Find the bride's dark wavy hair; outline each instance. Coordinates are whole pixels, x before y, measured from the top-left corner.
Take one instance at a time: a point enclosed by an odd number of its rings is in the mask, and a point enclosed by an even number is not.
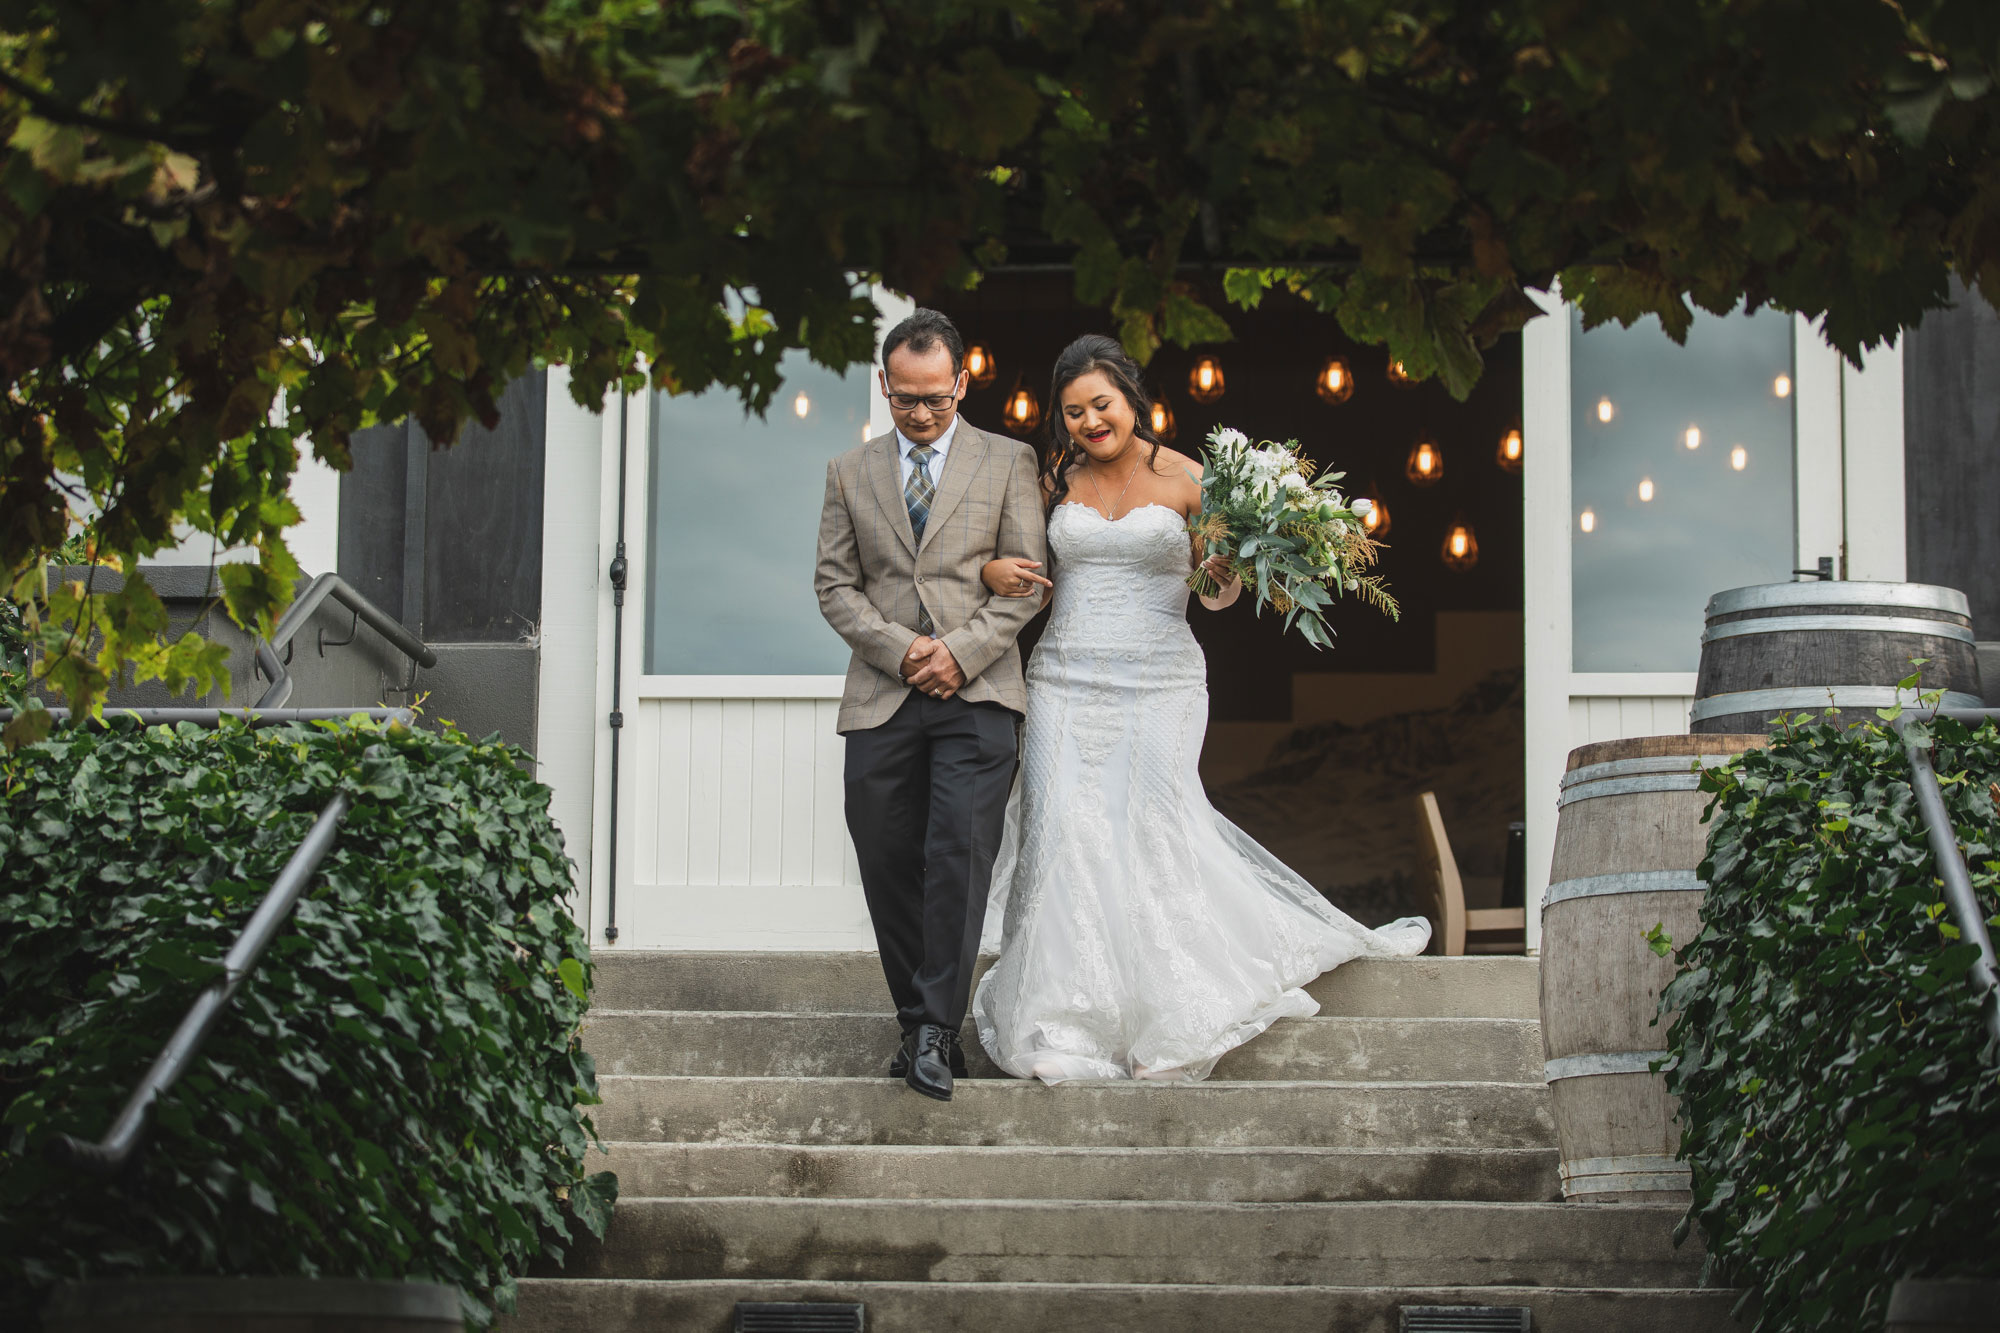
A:
[[[1115,339],[1100,334],[1086,334],[1072,341],[1058,357],[1053,370],[1048,413],[1048,439],[1040,460],[1040,473],[1049,492],[1048,515],[1067,498],[1070,472],[1082,457],[1082,451],[1071,438],[1062,409],[1062,392],[1077,379],[1096,370],[1105,373],[1134,411],[1134,435],[1152,446],[1147,462],[1152,467],[1163,443],[1152,427],[1152,401],[1142,385],[1140,369]]]

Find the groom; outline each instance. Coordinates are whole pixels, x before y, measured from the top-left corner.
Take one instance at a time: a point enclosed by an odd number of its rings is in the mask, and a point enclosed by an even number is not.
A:
[[[979,578],[983,564],[1003,554],[1045,561],[1045,530],[1033,451],[1015,440],[985,434],[958,418],[966,387],[963,338],[944,314],[920,307],[885,337],[880,375],[895,428],[830,462],[819,535],[815,587],[824,618],[853,649],[836,728],[846,736],[845,809],[885,975],[905,1035],[889,1071],[925,1096],[948,1101],[965,1068],[958,1031],[966,1013],[992,870],[1017,757],[1017,727],[1025,710],[1025,684],[1015,637],[1040,606],[1040,599],[992,597]]]

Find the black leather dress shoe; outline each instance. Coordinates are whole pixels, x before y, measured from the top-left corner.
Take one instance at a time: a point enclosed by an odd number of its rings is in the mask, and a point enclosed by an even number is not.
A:
[[[915,1031],[909,1047],[911,1058],[905,1081],[912,1089],[935,1100],[950,1101],[953,1094],[953,1049],[957,1043],[957,1033],[939,1025],[922,1023]]]
[[[888,1076],[893,1079],[902,1079],[908,1074],[911,1061],[910,1043],[913,1032],[907,1031],[902,1034],[898,1047],[889,1064]]]
[[[888,1068],[888,1076],[895,1080],[907,1077],[911,1061],[910,1043],[913,1032],[905,1032]],[[951,1072],[956,1079],[968,1077],[965,1054],[962,1043],[954,1032],[949,1061]]]

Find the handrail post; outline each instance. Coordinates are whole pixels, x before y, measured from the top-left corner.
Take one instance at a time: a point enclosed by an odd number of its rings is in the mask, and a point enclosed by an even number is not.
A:
[[[122,1168],[140,1142],[152,1104],[175,1082],[202,1047],[225,1007],[291,912],[330,847],[353,802],[349,793],[339,792],[330,800],[275,880],[223,961],[224,973],[204,989],[132,1094],[102,1141],[88,1142],[60,1133],[47,1146],[51,1157],[98,1175],[112,1175]]]
[[[1942,791],[1926,745],[1919,744],[1905,730],[1903,718],[1894,723],[1911,767],[1911,784],[1944,889],[1946,903],[1962,938],[1974,944],[1980,954],[1971,967],[1971,978],[1981,993],[1980,1004],[1990,1041],[2000,1046],[2000,967],[1996,966],[1995,950],[1942,796]],[[1988,712],[1984,717],[2000,717],[2000,712]]]

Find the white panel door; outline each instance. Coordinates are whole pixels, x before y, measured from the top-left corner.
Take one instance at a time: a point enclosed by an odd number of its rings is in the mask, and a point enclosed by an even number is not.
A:
[[[1805,320],[1776,314],[1699,316],[1685,348],[1674,345],[1654,323],[1583,331],[1574,311],[1552,295],[1524,333],[1524,449],[1527,901],[1529,951],[1539,949],[1539,908],[1553,854],[1559,782],[1571,748],[1596,741],[1687,732],[1705,599],[1723,588],[1784,580],[1829,558],[1836,576],[1847,576],[1846,495],[1857,484],[1901,498],[1900,461],[1889,477],[1887,458],[1900,459],[1900,399],[1892,402],[1887,382],[1901,369],[1887,353],[1866,384],[1868,449],[1854,449],[1855,426],[1843,419],[1843,388],[1853,405],[1858,381]],[[1875,541],[1867,577],[1886,577],[1890,563]]]

